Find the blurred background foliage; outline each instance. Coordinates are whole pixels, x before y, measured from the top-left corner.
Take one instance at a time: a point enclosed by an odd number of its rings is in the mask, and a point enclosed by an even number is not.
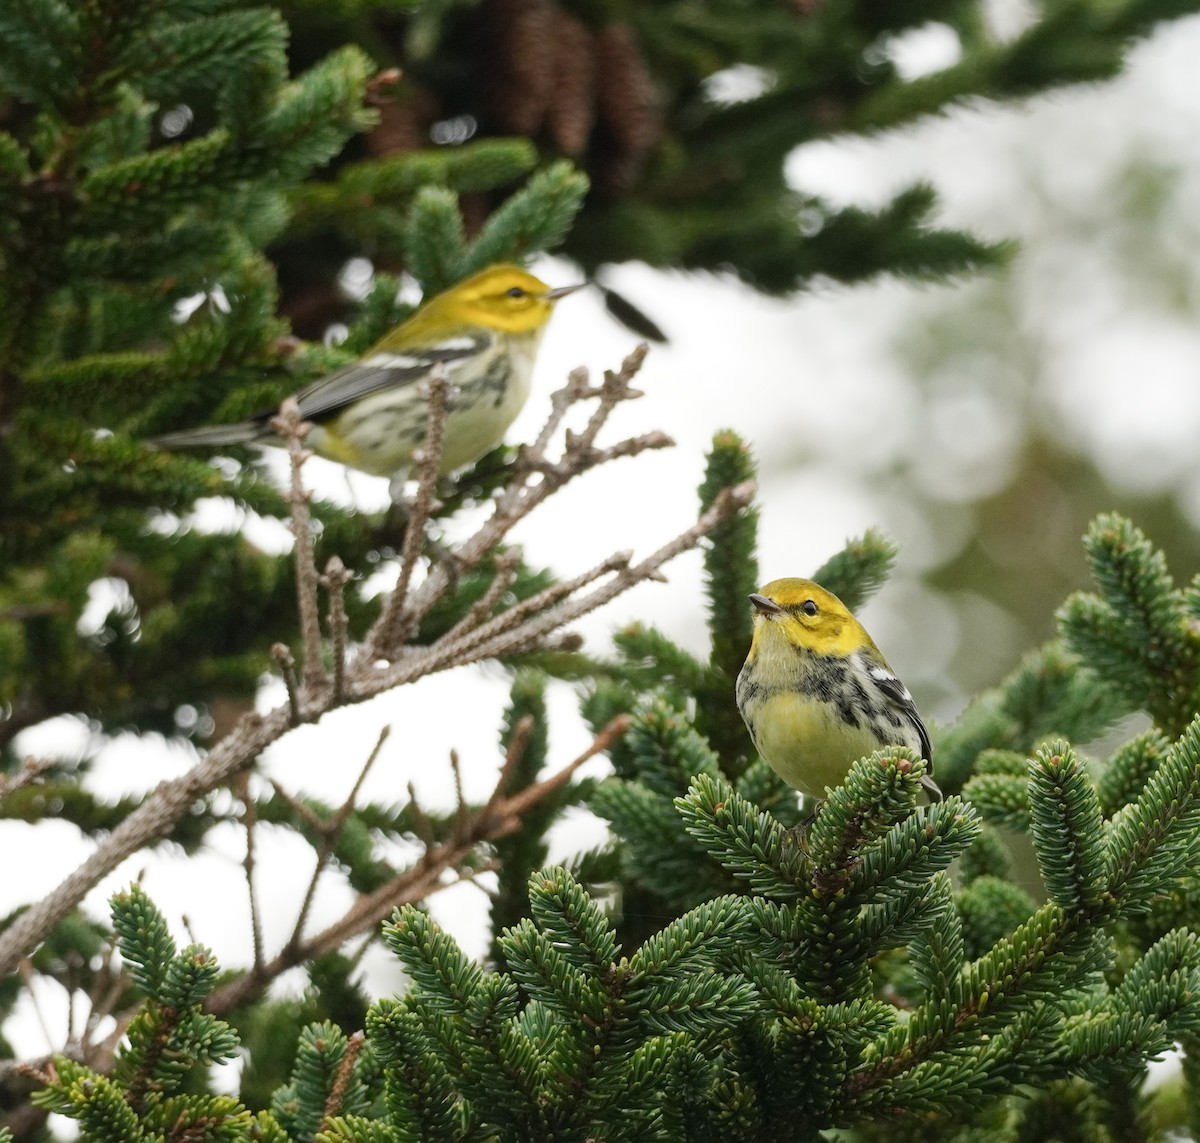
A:
[[[870,202],[896,181],[923,174],[942,187],[945,218],[986,238],[1013,237],[1019,248],[999,269],[947,288],[915,289],[893,283],[872,286],[834,303],[868,330],[850,368],[876,365],[882,402],[902,414],[892,422],[896,438],[856,476],[854,462],[814,445],[838,478],[858,487],[872,519],[900,541],[912,612],[880,616],[882,642],[927,675],[916,682],[927,707],[943,717],[1006,670],[1023,648],[1051,634],[1056,604],[1086,576],[1078,537],[1097,513],[1115,508],[1136,518],[1184,575],[1197,566],[1200,498],[1200,337],[1195,319],[1200,301],[1195,216],[1200,170],[1188,141],[1198,119],[1195,101],[1187,97],[1189,58],[1200,39],[1200,23],[1193,19],[1173,26],[1135,51],[1128,73],[1108,87],[1083,88],[1004,111],[976,106],[894,138],[795,156],[797,179]],[[815,448],[807,442],[791,455],[782,447],[765,462],[783,472]]]

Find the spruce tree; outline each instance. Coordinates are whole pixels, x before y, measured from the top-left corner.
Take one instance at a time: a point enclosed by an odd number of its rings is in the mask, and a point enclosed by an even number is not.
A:
[[[993,263],[1005,249],[932,225],[933,191],[913,186],[877,212],[838,208],[788,189],[783,160],[798,142],[890,128],[972,97],[1007,98],[1116,73],[1133,38],[1200,3],[1053,3],[1008,43],[991,36],[978,3],[734,5],[664,8],[490,0],[475,5],[289,4],[278,10],[225,0],[23,0],[0,11],[0,742],[5,771],[0,810],[9,820],[68,823],[95,841],[95,857],[48,896],[14,912],[0,934],[6,1017],[36,977],[92,999],[94,1022],[54,1058],[0,1071],[6,1119],[17,1138],[42,1138],[48,1110],[76,1119],[85,1139],[786,1139],[837,1128],[886,1139],[905,1132],[1048,1139],[1067,1122],[1079,1136],[1129,1138],[1199,1117],[1188,1053],[1185,1112],[1156,1124],[1139,1088],[1146,1060],[1196,1036],[1197,953],[1189,890],[1198,822],[1196,588],[1177,589],[1151,544],[1124,519],[1100,519],[1087,539],[1097,590],[1063,605],[1060,636],[937,737],[945,804],[915,807],[920,761],[897,750],[860,761],[798,846],[791,831],[805,811],[751,749],[730,697],[749,634],[744,595],[757,584],[750,449],[730,433],[714,440],[695,524],[640,561],[623,552],[616,520],[610,559],[562,580],[526,564],[507,538],[513,524],[592,467],[668,444],[655,430],[612,444],[601,432],[611,411],[634,396],[640,350],[598,382],[576,372],[554,398],[546,433],[521,451],[503,448],[436,490],[428,465],[409,525],[305,496],[301,430],[289,433],[293,487],[280,489],[245,449],[219,465],[147,446],[153,433],[246,416],[351,359],[410,311],[396,288],[402,271],[425,297],[487,264],[559,249],[599,284],[611,261],[733,272],[766,293],[887,273],[932,279]],[[434,812],[413,798],[326,806],[253,781],[258,755],[299,723],[454,665],[495,660],[514,672],[500,778],[487,801]],[[290,941],[223,977],[204,947],[177,948],[159,911],[136,886],[113,899],[111,928],[78,905],[121,860],[168,842],[193,852],[229,822],[290,830],[311,846],[314,870]],[[705,544],[711,653],[704,662],[645,625],[618,632],[612,657],[583,651],[568,625],[694,545]],[[137,799],[107,802],[89,787],[86,760],[21,757],[18,735],[62,715],[87,719],[95,735],[166,733],[208,748],[188,773]],[[496,870],[491,963],[473,964],[419,907],[441,878]],[[543,689],[547,677],[579,679],[595,741],[577,760],[548,759]],[[293,526],[295,551],[276,557],[240,535],[191,528],[196,503],[218,496]],[[856,608],[883,582],[895,552],[870,532],[813,574]],[[499,509],[459,550],[459,571],[414,576],[424,524],[491,499]],[[952,27],[964,49],[959,64],[919,81],[900,77],[887,46],[932,19]],[[544,833],[565,807],[581,803],[611,823],[611,844],[548,868]],[[413,982],[398,998],[364,996],[347,941],[382,938]],[[318,933],[306,924],[317,878],[330,869],[354,891],[354,906]],[[1030,834],[1046,896],[1036,901],[1012,882],[1004,830]],[[1136,708],[1153,726],[1089,769],[1078,749]],[[212,1076],[241,1045],[249,1054],[239,1097],[215,1093]],[[370,259],[371,289],[356,305],[337,284],[350,258]],[[250,706],[264,672],[283,676],[288,700],[264,715]],[[643,336],[656,337],[654,316],[607,290],[611,311]],[[119,600],[97,628],[81,629],[80,614],[100,583]],[[310,985],[301,1000],[272,999],[272,981],[303,964]],[[602,783],[575,779],[578,765],[604,752],[615,773]],[[564,437],[562,420],[575,404],[589,408],[588,429]],[[369,595],[363,576],[386,567],[395,590]],[[732,70],[752,81],[736,100],[721,94]],[[334,318],[350,324],[340,345],[322,340]],[[417,847],[410,862],[376,840]]]

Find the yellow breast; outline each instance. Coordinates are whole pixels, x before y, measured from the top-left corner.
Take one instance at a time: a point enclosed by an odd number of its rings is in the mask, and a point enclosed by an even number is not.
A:
[[[795,691],[783,691],[764,697],[751,705],[747,720],[760,755],[788,784],[815,798],[825,798],[825,789],[840,784],[853,762],[879,748],[879,739],[866,727],[852,727],[841,721],[832,706]]]

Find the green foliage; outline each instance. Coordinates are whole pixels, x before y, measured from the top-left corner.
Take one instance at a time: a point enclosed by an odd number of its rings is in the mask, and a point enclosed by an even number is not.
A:
[[[600,910],[565,870],[550,868],[531,877],[529,891],[535,917],[502,934],[500,945],[512,976],[479,973],[425,915],[410,907],[398,913],[384,935],[417,985],[402,1001],[383,1001],[368,1015],[368,1031],[383,1044],[384,1073],[389,1093],[389,1123],[398,1139],[585,1139],[596,1122],[620,1121],[627,1138],[656,1132],[663,1113],[653,1105],[655,1094],[697,1036],[703,1040],[750,1012],[755,990],[745,978],[717,971],[743,934],[744,912],[738,899],[710,901],[626,958],[620,957],[613,931]],[[529,999],[518,1000],[517,984]]]
[[[705,678],[692,688],[699,706],[698,726],[720,756],[724,772],[736,776],[743,768],[752,751],[745,728],[726,699],[741,667],[753,627],[746,597],[759,588],[756,552],[758,511],[751,507],[717,527],[705,548],[705,581],[711,643],[709,669]],[[748,445],[728,429],[715,435],[699,494],[702,510],[709,509],[721,490],[754,478],[754,466]]]
[[[340,1106],[348,1115],[363,1111],[369,1101],[366,1088],[361,1079],[362,1061],[349,1054],[349,1043],[345,1033],[335,1025],[325,1022],[304,1028],[299,1040],[291,1081],[276,1091],[272,1100],[272,1110],[278,1122],[291,1138],[302,1139],[314,1138],[328,1115],[328,1101],[335,1086],[339,1086]],[[338,1085],[339,1075],[347,1065],[352,1065],[349,1082]]]
[[[839,597],[852,612],[862,607],[885,582],[892,569],[898,553],[895,544],[875,529],[869,529],[862,537],[849,541],[845,548],[831,557],[810,577]]]
[[[367,1023],[393,1045],[384,1064],[394,1138],[572,1139],[600,1134],[633,1139],[786,1138],[801,1113],[814,1129],[859,1127],[929,1111],[968,1119],[1020,1085],[1053,1086],[1071,1075],[1105,1086],[1136,1079],[1145,1061],[1193,1030],[1199,1017],[1200,949],[1193,932],[1177,927],[1125,956],[1121,973],[1113,976],[1115,923],[1144,907],[1129,867],[1164,887],[1164,876],[1183,875],[1174,855],[1194,846],[1194,792],[1177,784],[1143,791],[1149,811],[1128,827],[1104,824],[1095,787],[1069,747],[1059,742],[1028,764],[1030,823],[1049,902],[1036,910],[1002,878],[1005,856],[970,805],[958,798],[919,808],[921,761],[900,748],[858,762],[800,839],[731,788],[711,759],[677,809],[699,852],[734,876],[733,891],[697,903],[622,959],[612,923],[564,869],[543,870],[530,880],[531,916],[500,938],[511,976],[481,973],[422,913],[408,908],[388,929],[388,940],[415,982],[410,994],[375,1008]],[[663,706],[638,713],[622,765],[643,770],[642,789],[653,793],[670,782],[666,761],[675,750],[698,762],[677,713]],[[1169,751],[1165,765],[1177,783],[1194,763],[1200,723]],[[974,866],[958,892],[946,869],[972,850]],[[638,1083],[632,1065],[652,1051],[664,1062]],[[907,1019],[878,997],[889,989],[905,998]],[[620,1107],[609,1103],[614,1077],[622,1077]],[[1112,1112],[1099,1094],[1093,1116]]]
[[[1131,523],[1115,515],[1098,517],[1088,532],[1086,547],[1098,591],[1093,594],[1077,593],[1062,606],[1060,617],[1066,643],[1099,674],[1136,705],[1144,707],[1168,734],[1180,734],[1200,700],[1200,630],[1197,626],[1197,590],[1176,590],[1163,557]]]
[[[258,551],[237,536],[192,534],[185,523],[197,500],[225,494],[251,512],[280,517],[287,511],[282,497],[250,467],[227,475],[198,460],[145,448],[136,439],[167,428],[246,416],[347,359],[323,348],[298,346],[279,314],[289,269],[277,246],[290,234],[325,232],[331,212],[397,238],[396,253],[433,290],[497,258],[522,259],[559,241],[583,200],[587,180],[561,163],[535,172],[536,155],[528,140],[481,140],[468,147],[354,161],[329,182],[312,178],[357,134],[377,123],[371,61],[354,45],[339,46],[290,76],[287,60],[288,29],[277,11],[215,2],[147,6],[121,1],[103,19],[90,9],[68,16],[53,3],[18,6],[1,17],[0,83],[17,103],[0,154],[3,183],[20,224],[0,233],[0,428],[5,528],[0,545],[0,695],[5,711],[0,750],[24,727],[64,713],[84,711],[102,727],[180,732],[174,713],[248,699],[269,663],[269,644],[295,638],[289,560]],[[328,543],[352,567],[389,553],[383,527],[329,504],[315,504]],[[533,173],[467,243],[457,196],[508,184]],[[393,289],[374,291],[350,343],[361,345],[401,318]],[[106,579],[122,600],[96,633],[81,637],[77,623],[91,592]],[[376,609],[350,593],[351,630],[362,631]],[[438,201],[456,241],[417,207]],[[184,321],[174,307],[188,297],[206,300]]]
[[[162,916],[137,885],[112,900],[113,925],[134,984],[147,997],[126,1031],[111,1078],[66,1058],[55,1061],[56,1076],[33,1097],[36,1105],[76,1120],[84,1140],[107,1141],[141,1140],[170,1129],[181,1139],[190,1130],[206,1130],[205,1139],[232,1140],[248,1138],[252,1114],[234,1098],[186,1090],[184,1084],[210,1066],[226,1063],[235,1057],[239,1041],[231,1028],[202,1009],[216,981],[217,966],[208,950],[194,944],[177,953]]]
[[[634,698],[632,726],[612,753],[616,774],[592,795],[618,835],[618,898],[610,911],[562,866],[529,872],[524,903],[509,887],[496,904],[515,918],[497,934],[494,972],[475,964],[420,908],[404,906],[384,929],[384,939],[410,978],[409,990],[366,1010],[366,1047],[327,1021],[302,1031],[292,1072],[253,1124],[266,1138],[326,1140],[752,1139],[792,1137],[798,1116],[815,1131],[837,1128],[866,1138],[899,1118],[947,1139],[967,1125],[985,1139],[997,1115],[1027,1132],[1072,1108],[1082,1125],[1145,1120],[1152,1106],[1136,1094],[1148,1060],[1200,1034],[1200,952],[1192,894],[1200,828],[1200,714],[1173,741],[1156,729],[1118,747],[1096,777],[1066,740],[1048,740],[1026,758],[1012,745],[1061,717],[1070,725],[1096,726],[1097,695],[1081,702],[1086,685],[1121,693],[1053,648],[1026,662],[992,700],[990,723],[967,711],[957,750],[992,726],[991,744],[978,747],[964,797],[919,806],[924,760],[899,747],[859,760],[809,821],[797,828],[795,797],[772,804],[791,813],[786,824],[747,796],[746,790],[774,791],[757,759],[731,782],[681,701],[707,668],[653,637],[659,654],[679,667],[658,694]],[[148,994],[110,1079],[66,1060],[38,1103],[77,1119],[86,1138],[138,1139],[164,1121],[219,1123],[215,1138],[242,1138],[252,1114],[234,1099],[183,1089],[198,1066],[228,1061],[238,1044],[229,1026],[202,1011],[217,971],[204,949],[177,951],[160,915],[137,888],[114,899],[114,924],[133,982]],[[519,786],[533,780],[545,757],[544,677],[528,671],[517,676],[504,739]],[[1004,837],[980,817],[1029,833],[1045,899],[1040,905],[1012,882]],[[545,816],[514,846],[503,840],[495,852],[518,870],[544,851]],[[633,697],[632,674],[593,692],[590,715],[604,720]],[[640,895],[667,912],[632,946],[629,903]],[[868,582],[877,543],[841,555],[847,582]],[[1145,620],[1113,592],[1112,613]],[[1130,573],[1122,589],[1134,595],[1148,579]],[[1161,571],[1162,559],[1146,544],[1139,558]]]
[[[302,1032],[290,1081],[274,1093],[271,1112],[255,1114],[235,1098],[207,1091],[208,1068],[229,1063],[237,1054],[238,1038],[231,1026],[202,1010],[216,982],[218,967],[208,950],[192,945],[177,954],[162,916],[137,885],[112,900],[113,924],[120,937],[120,952],[145,999],[127,1030],[111,1078],[66,1058],[55,1059],[55,1077],[33,1097],[38,1106],[75,1120],[85,1143],[118,1143],[157,1139],[205,1139],[218,1143],[254,1140],[277,1143],[314,1139],[336,1111],[351,1117],[368,1109],[375,1070],[370,1050],[364,1052],[332,1023],[314,1024]]]
[[[1009,97],[1115,73],[1132,38],[1198,5],[1188,0],[1044,5],[1012,41],[995,41],[975,2],[638,6],[527,5],[565,34],[532,37],[554,55],[533,68],[498,4],[296,3],[275,9],[227,0],[23,1],[0,7],[0,762],[15,771],[17,734],[59,716],[86,718],[97,735],[128,731],[207,739],[221,711],[250,703],[276,644],[296,643],[291,564],[236,533],[200,534],[189,523],[199,501],[226,496],[241,512],[283,518],[285,500],[243,452],[218,466],[144,446],[155,431],[247,416],[358,354],[411,310],[397,299],[402,271],[427,295],[490,262],[560,248],[590,275],[615,261],[730,272],[770,293],[888,273],[929,279],[996,262],[1008,247],[935,227],[933,190],[911,186],[874,211],[837,207],[789,187],[783,165],[798,143],[904,124],[966,99]],[[644,624],[620,632],[613,661],[545,655],[538,668],[587,682],[586,716],[598,728],[622,710],[635,716],[591,802],[614,830],[605,849],[547,869],[547,829],[590,785],[562,789],[506,837],[463,856],[463,873],[495,865],[492,972],[474,964],[416,908],[398,913],[384,937],[413,981],[406,995],[366,1007],[349,957],[332,954],[311,965],[306,996],[237,1012],[250,1058],[240,1100],[211,1091],[209,1073],[232,1059],[240,1038],[211,1012],[218,967],[203,947],[177,948],[158,912],[136,887],[112,904],[125,977],[109,978],[103,925],[72,914],[28,962],[73,995],[111,996],[128,1029],[111,1070],[62,1058],[36,1103],[74,1119],[85,1140],[761,1139],[903,1130],[964,1139],[1003,1123],[1009,1138],[1049,1137],[1065,1123],[1080,1137],[1143,1120],[1136,1088],[1146,1059],[1196,1032],[1200,580],[1179,588],[1144,535],[1116,516],[1098,519],[1087,540],[1096,590],[1063,605],[1059,635],[937,737],[938,779],[958,797],[916,808],[920,762],[899,750],[862,759],[805,829],[795,794],[753,752],[731,698],[751,627],[745,596],[757,586],[756,512],[749,508],[714,532],[705,554],[708,655],[693,655]],[[200,802],[166,840],[191,852],[240,814],[299,836],[358,893],[388,885],[400,864],[380,843],[438,845],[456,821],[405,802],[332,807],[249,790]],[[3,815],[31,823],[57,818],[92,836],[120,829],[137,800],[103,801],[87,786],[88,762],[61,762],[3,799]],[[397,524],[315,501],[322,551],[362,570],[396,559]],[[528,788],[548,761],[543,675],[517,673],[502,745],[512,749],[522,716],[534,720],[505,792]],[[880,585],[895,558],[890,542],[870,531],[814,573],[855,608]],[[913,82],[897,72],[890,41],[933,20],[959,37],[959,63]],[[727,431],[714,439],[700,505],[753,475],[749,446]],[[484,595],[495,567],[488,560],[423,620],[414,645],[450,628]],[[439,493],[447,514],[491,495],[513,454],[500,449]],[[1155,725],[1089,767],[1081,747],[1139,708]],[[1041,880],[1037,896],[1015,885],[1003,830],[1029,833]],[[762,88],[728,102],[713,79],[735,68],[760,76]],[[354,582],[345,596],[353,639],[379,608]],[[357,309],[338,279],[353,257],[374,267]],[[577,105],[557,104],[538,83],[570,73],[584,78]],[[548,573],[521,565],[511,592],[523,599],[549,584]],[[463,135],[431,146],[431,126],[457,122]],[[322,343],[331,322],[351,325],[340,349]],[[107,616],[80,622],[97,597],[112,600]],[[0,988],[4,1014],[21,996],[12,980]]]

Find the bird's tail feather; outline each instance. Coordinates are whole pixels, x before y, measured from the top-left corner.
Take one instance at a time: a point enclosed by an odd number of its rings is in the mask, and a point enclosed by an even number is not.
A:
[[[251,421],[231,424],[210,426],[159,435],[149,439],[148,443],[156,447],[167,449],[195,448],[250,443],[263,438],[266,434],[262,425]]]

